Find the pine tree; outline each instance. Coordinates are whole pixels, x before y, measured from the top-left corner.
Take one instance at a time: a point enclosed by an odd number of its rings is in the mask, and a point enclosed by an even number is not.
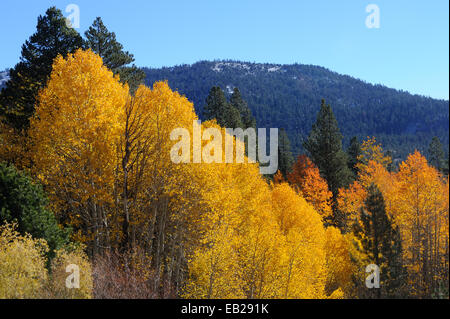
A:
[[[403,290],[406,278],[406,271],[403,265],[401,239],[398,227],[394,227],[386,212],[385,202],[382,193],[373,183],[368,189],[368,194],[361,212],[361,225],[357,231],[357,235],[361,240],[363,249],[369,260],[380,268],[380,289],[374,289],[374,291],[369,293],[369,296],[379,298],[400,297],[404,292]]]
[[[128,66],[130,64],[135,61],[133,54],[131,54],[127,51],[123,51],[123,45],[116,40],[116,36],[114,32],[109,32],[100,17],[97,17],[89,28],[85,33],[86,39],[86,46],[90,48],[97,54],[102,57],[104,65],[105,65],[116,74],[120,75],[121,82],[129,84],[131,91],[134,91],[143,81],[145,77],[145,73],[134,65]]]
[[[401,298],[407,295],[406,286],[407,278],[408,274],[403,262],[403,252],[402,241],[400,231],[398,226],[394,226],[390,220],[389,220],[391,235],[385,236],[382,248],[382,255],[386,258],[387,263],[381,270],[385,278],[383,281],[384,287],[384,293],[386,298]]]
[[[351,140],[349,146],[347,150],[348,160],[348,166],[349,168],[353,173],[356,178],[358,171],[356,165],[358,162],[358,157],[360,156],[361,152],[360,144],[357,137],[355,135]]]
[[[11,126],[19,130],[28,128],[29,122],[29,118],[33,115],[38,91],[45,85],[51,72],[54,58],[60,54],[66,56],[68,52],[73,52],[77,49],[82,47],[83,41],[81,37],[75,29],[69,28],[66,24],[66,19],[60,10],[54,7],[47,9],[45,16],[38,16],[37,30],[22,46],[20,61],[14,68],[10,70],[10,79],[1,93],[0,98],[0,118]]]
[[[16,170],[15,166],[0,163],[0,225],[6,223],[17,222],[19,232],[24,235],[26,233],[30,234],[35,238],[42,238],[46,240],[50,249],[50,256],[53,256],[55,250],[61,247],[69,241],[69,229],[61,229],[53,212],[48,209],[48,201],[41,186],[33,182],[30,177]]]
[[[245,129],[250,128],[256,128],[256,121],[252,114],[251,110],[250,110],[246,101],[242,97],[240,92],[238,88],[234,88],[233,92],[230,98],[230,105],[234,108],[239,111],[241,123],[241,128],[245,130]],[[245,155],[248,156],[248,150],[249,148],[248,143],[248,139],[249,138],[245,137]],[[258,161],[258,142],[256,139],[256,156],[255,160]]]
[[[203,114],[204,120],[208,120],[215,119],[220,124],[225,122],[225,110],[227,102],[224,93],[220,87],[215,86],[210,89],[209,94],[206,99],[206,104],[203,110]]]
[[[337,196],[339,188],[347,185],[350,181],[351,173],[347,166],[347,157],[345,153],[342,149],[342,136],[339,129],[338,124],[330,105],[326,105],[324,100],[322,100],[321,107],[317,117],[317,121],[313,125],[310,135],[304,144],[305,149],[309,152],[310,157],[319,168],[321,174],[327,181],[334,198]]]
[[[288,173],[289,173],[294,162],[294,158],[291,151],[290,141],[288,137],[284,128],[279,129],[278,148],[278,168],[281,173],[286,180]]]
[[[433,136],[431,143],[430,142],[428,153],[429,151],[429,163],[433,166],[440,171],[444,171],[445,169],[445,157],[442,145],[440,142],[439,138],[435,136],[434,138]]]
[[[238,88],[234,88],[233,92],[230,98],[230,104],[239,111],[241,117],[241,121],[243,126],[242,128],[245,129],[251,127],[256,128],[256,121],[251,112],[246,102],[242,98],[241,94]]]
[[[207,120],[216,119],[217,123],[221,126],[227,128],[242,128],[243,126],[240,115],[239,110],[229,103],[228,103],[224,93],[222,89],[217,86],[212,87],[208,96],[206,100],[206,105],[204,108],[204,119]]]

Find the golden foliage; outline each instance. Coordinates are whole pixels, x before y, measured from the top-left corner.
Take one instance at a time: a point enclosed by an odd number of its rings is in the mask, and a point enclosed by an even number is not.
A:
[[[325,231],[320,216],[306,200],[296,194],[286,183],[275,186],[272,192],[272,196],[273,210],[283,238],[281,270],[282,292],[278,297],[285,298],[323,298],[326,277],[325,268],[326,264],[324,247],[325,241]]]
[[[48,251],[48,247],[44,239],[32,239],[30,235],[22,236],[16,231],[17,224],[6,224],[0,227],[0,299],[19,298],[19,299],[40,298],[48,277],[46,268],[45,267],[46,259],[45,255]]]
[[[61,55],[54,60],[52,72],[46,88],[40,92],[38,105],[34,116],[31,120],[29,132],[34,172],[47,187],[55,211],[67,214],[64,218],[69,220],[71,225],[95,225],[75,234],[75,240],[86,241],[94,238],[99,229],[103,229],[100,216],[106,219],[108,214],[105,207],[114,203],[113,190],[115,176],[117,143],[122,124],[119,120],[120,110],[128,99],[128,87],[120,84],[111,71],[103,66],[101,58],[90,51],[77,50],[74,54],[69,54],[65,60]]]
[[[350,184],[348,188],[343,188],[339,189],[339,194],[337,198],[338,205],[341,215],[342,213],[345,221],[346,230],[349,230],[354,223],[358,221],[361,208],[362,208],[367,195],[367,189],[372,184],[376,185],[382,192],[384,196],[394,188],[394,177],[383,165],[370,159],[367,165],[361,165],[358,174],[358,179],[351,184]],[[386,204],[389,206],[389,200]]]
[[[448,178],[443,178],[437,170],[428,164],[426,159],[417,151],[408,156],[407,160],[400,164],[398,173],[391,173],[387,171],[380,149],[376,147],[373,153],[378,160],[368,160],[367,164],[361,165],[358,178],[348,189],[340,189],[338,203],[340,210],[347,215],[349,223],[358,219],[359,213],[366,196],[366,191],[370,184],[375,184],[381,191],[385,200],[386,208],[388,214],[399,228],[402,238],[403,260],[408,270],[410,293],[415,296],[428,297],[437,291],[442,283],[448,282],[448,260],[449,248],[448,244],[449,232],[448,228],[449,196]],[[367,144],[374,146],[372,142]]]
[[[371,161],[373,161],[381,165],[386,168],[393,161],[389,156],[385,156],[384,152],[380,143],[378,145],[375,137],[367,137],[367,140],[363,141],[361,147],[361,155],[358,156],[358,164],[355,166],[360,170],[365,166]]]
[[[133,96],[103,64],[101,58],[90,51],[79,50],[65,58],[56,57],[48,86],[39,93],[39,102],[28,133],[30,139],[14,145],[16,133],[2,127],[0,141],[14,160],[22,153],[31,158],[35,175],[43,182],[57,214],[75,229],[74,239],[87,243],[89,253],[94,255],[105,249],[117,247],[148,252],[143,258],[130,261],[152,292],[157,292],[165,281],[177,288],[181,296],[193,298],[348,298],[354,296],[353,278],[360,278],[364,257],[358,254],[358,241],[344,228],[345,236],[335,227],[324,228],[323,221],[331,216],[331,194],[317,167],[306,157],[299,157],[287,179],[292,187],[285,182],[278,172],[269,186],[260,175],[258,165],[250,163],[194,163],[194,152],[208,158],[214,154],[225,162],[225,152],[217,147],[201,148],[220,144],[203,140],[198,144],[189,145],[189,163],[174,163],[171,159],[172,141],[171,134],[175,128],[185,128],[192,137],[214,127],[222,132],[221,148],[225,143],[226,133],[214,120],[198,124],[192,103],[169,87],[166,82],[156,82],[151,89],[141,84]],[[444,269],[448,262],[448,177],[445,182],[419,153],[412,154],[396,174],[387,170],[390,160],[372,137],[362,144],[358,179],[347,189],[340,190],[337,202],[348,226],[357,221],[369,185],[374,184],[382,191],[388,212],[401,231],[411,280],[428,281],[434,285],[448,274]],[[59,251],[52,265],[53,277],[51,286],[54,294],[61,297],[90,298],[92,283],[89,262],[82,251]],[[86,271],[81,290],[73,293],[61,285],[61,278],[66,275],[64,265],[70,261]],[[436,270],[434,278],[419,278],[426,267]],[[8,248],[8,256],[21,256],[16,248]],[[31,247],[30,238],[7,242],[26,243]],[[418,294],[424,285],[414,284]],[[35,263],[39,264],[39,253],[35,251]],[[234,147],[243,144],[233,138]]]
[[[395,186],[385,193],[390,203],[388,208],[396,223],[400,228],[403,244],[405,264],[408,270],[411,293],[418,296],[431,296],[438,288],[441,283],[448,282],[449,228],[449,193],[448,176],[445,180],[436,169],[428,164],[424,156],[417,151],[408,156],[407,160],[400,165],[399,171],[395,176]]]
[[[326,270],[327,276],[326,291],[331,299],[339,299],[344,297],[348,298],[352,297],[353,291],[353,277],[356,271],[357,267],[352,259],[355,259],[354,246],[353,240],[356,240],[351,233],[344,235],[342,235],[339,229],[331,226],[326,229],[326,240],[325,245],[327,272]]]

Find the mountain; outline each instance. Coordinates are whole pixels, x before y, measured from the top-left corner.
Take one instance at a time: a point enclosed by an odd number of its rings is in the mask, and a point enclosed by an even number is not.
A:
[[[382,142],[384,149],[392,151],[395,158],[403,159],[416,148],[426,154],[432,137],[437,135],[448,152],[449,134],[449,101],[430,98],[392,89],[381,85],[373,85],[347,75],[342,75],[319,66],[298,64],[286,65],[253,63],[227,60],[228,61],[202,61],[191,65],[157,68],[143,68],[146,74],[146,84],[150,85],[157,80],[167,80],[172,89],[176,89],[194,103],[197,114],[201,117],[206,98],[212,86],[219,85],[229,96],[234,87],[238,87],[256,119],[258,127],[271,127],[286,128],[295,155],[302,152],[302,143],[309,133],[317,115],[322,97],[331,105],[338,121],[346,146],[353,135],[362,139],[372,135]]]

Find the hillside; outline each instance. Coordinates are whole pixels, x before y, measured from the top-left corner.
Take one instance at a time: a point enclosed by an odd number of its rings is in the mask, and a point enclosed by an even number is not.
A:
[[[235,86],[239,88],[256,118],[258,127],[282,127],[286,129],[290,138],[294,153],[300,153],[302,149],[302,142],[308,134],[315,119],[322,97],[331,104],[340,126],[346,145],[351,137],[355,135],[361,138],[372,135],[382,142],[385,148],[392,151],[396,158],[402,158],[417,148],[425,153],[433,136],[438,136],[448,152],[449,130],[449,101],[429,98],[392,89],[379,85],[373,85],[346,75],[341,75],[319,66],[297,64],[289,65],[262,64],[234,61],[203,61],[194,64],[156,69],[152,68],[144,68],[146,75],[146,84],[149,85],[158,80],[167,80],[172,89],[176,89],[194,103],[197,112],[200,116],[209,90],[213,85],[220,85],[228,95]]]

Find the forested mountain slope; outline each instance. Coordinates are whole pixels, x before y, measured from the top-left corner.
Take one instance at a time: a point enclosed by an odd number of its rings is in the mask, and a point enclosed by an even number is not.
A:
[[[447,100],[438,100],[388,88],[381,85],[373,85],[352,77],[339,74],[318,66],[297,64],[289,65],[262,64],[234,61],[203,61],[194,64],[156,69],[152,68],[144,68],[147,86],[158,80],[167,80],[172,89],[176,89],[194,103],[197,113],[201,116],[207,95],[212,86],[219,85],[227,94],[231,94],[233,88],[238,87],[256,118],[258,127],[272,127],[285,128],[291,141],[294,153],[302,152],[302,143],[309,132],[318,112],[322,98],[330,103],[337,118],[346,145],[352,136],[363,138],[369,135],[373,135],[382,142],[386,150],[391,150],[395,158],[403,158],[415,149],[419,149],[426,154],[430,142],[433,136],[438,136],[448,153],[449,129],[449,105]]]

